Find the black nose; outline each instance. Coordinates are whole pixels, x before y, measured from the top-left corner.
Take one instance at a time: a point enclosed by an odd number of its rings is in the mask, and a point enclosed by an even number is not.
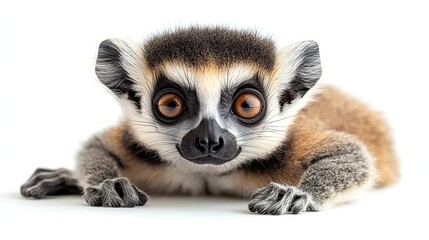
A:
[[[196,148],[200,150],[202,154],[209,154],[209,155],[217,153],[224,145],[224,141],[222,137],[211,139],[210,136],[207,135],[202,138],[197,137],[195,143]]]
[[[215,120],[207,119],[203,119],[198,127],[195,129],[193,135],[191,132],[191,138],[195,138],[195,147],[204,155],[211,155],[215,154],[220,151],[224,145],[224,141],[223,136],[224,134],[226,138],[226,130],[220,127]],[[232,134],[228,133],[232,136],[233,138]]]
[[[207,163],[216,164],[221,164],[230,160],[237,156],[241,150],[237,146],[236,140],[233,134],[219,126],[215,120],[211,119],[203,119],[200,123],[198,127],[188,132],[183,138],[180,146],[177,146],[179,153],[185,158],[195,163],[203,164]]]

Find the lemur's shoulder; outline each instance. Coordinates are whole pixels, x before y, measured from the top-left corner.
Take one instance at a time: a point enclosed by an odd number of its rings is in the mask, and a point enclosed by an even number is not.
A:
[[[398,172],[392,140],[389,129],[381,114],[373,110],[367,105],[339,90],[331,86],[322,86],[314,97],[313,101],[298,113],[296,120],[289,130],[290,137],[294,143],[300,146],[295,150],[299,152],[298,148],[303,148],[310,145],[308,141],[315,142],[319,141],[317,132],[320,130],[328,130],[334,132],[347,134],[352,136],[365,145],[376,161],[376,165],[378,176],[377,186],[383,186],[393,183],[398,178]],[[310,139],[305,136],[310,133],[313,138]]]
[[[380,114],[374,111],[367,105],[346,93],[335,88],[329,85],[321,85],[313,96],[313,100],[304,108],[300,111],[297,117],[299,121],[295,121],[295,126],[300,126],[300,123],[309,124],[309,123],[323,125],[323,128],[329,128],[334,130],[343,131],[356,135],[365,134],[369,128],[373,131],[379,132],[387,132],[388,130],[385,123]]]

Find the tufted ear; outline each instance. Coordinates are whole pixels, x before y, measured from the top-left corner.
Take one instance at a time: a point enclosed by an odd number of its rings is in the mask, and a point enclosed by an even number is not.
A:
[[[306,94],[308,90],[312,88],[320,78],[322,73],[318,43],[314,41],[302,41],[289,46],[283,51],[280,62],[281,66],[281,84],[280,105],[281,110],[285,104],[289,104],[294,100],[302,97]]]
[[[140,108],[140,98],[133,87],[135,84],[135,79],[132,74],[138,71],[139,62],[141,54],[139,54],[139,49],[134,48],[124,41],[116,39],[108,39],[100,43],[95,71],[99,80],[120,98],[126,96],[129,100],[133,101],[137,108]]]

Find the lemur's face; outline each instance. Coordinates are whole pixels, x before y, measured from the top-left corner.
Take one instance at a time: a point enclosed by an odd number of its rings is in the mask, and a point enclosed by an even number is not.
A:
[[[311,40],[299,43],[282,52],[277,52],[274,45],[270,39],[260,37],[253,33],[217,28],[191,28],[154,37],[141,47],[133,46],[118,40],[106,40],[100,46],[96,72],[101,81],[119,96],[133,135],[142,147],[155,151],[161,160],[171,164],[187,167],[195,171],[206,171],[225,172],[259,159],[263,159],[276,152],[287,136],[287,130],[297,112],[307,101],[303,97],[308,98],[308,92],[320,77],[321,71],[317,44]]]
[[[257,137],[264,128],[264,120],[266,113],[267,98],[264,90],[262,76],[253,67],[246,65],[235,65],[227,67],[211,66],[206,66],[195,69],[179,63],[168,63],[163,66],[152,94],[152,115],[158,131],[165,134],[165,138],[175,145],[167,145],[168,150],[175,149],[174,158],[182,158],[195,164],[204,164],[221,165],[239,158],[250,157],[249,147],[252,143],[244,140],[250,136]]]

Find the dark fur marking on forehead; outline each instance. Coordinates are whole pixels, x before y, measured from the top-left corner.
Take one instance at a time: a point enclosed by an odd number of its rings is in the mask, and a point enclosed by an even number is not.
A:
[[[165,61],[172,60],[176,60],[183,61],[193,66],[200,65],[212,61],[220,65],[227,65],[239,62],[247,62],[254,63],[267,70],[273,70],[275,62],[275,43],[269,38],[259,36],[256,32],[230,29],[221,27],[189,27],[191,28],[181,29],[156,36],[148,40],[145,45],[145,59],[150,66],[154,67]]]

